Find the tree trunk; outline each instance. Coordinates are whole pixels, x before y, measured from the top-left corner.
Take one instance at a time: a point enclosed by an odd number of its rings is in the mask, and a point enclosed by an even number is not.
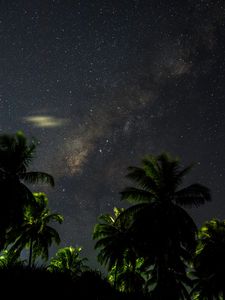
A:
[[[33,248],[33,240],[31,237],[30,242],[29,257],[29,263],[28,264],[30,268],[32,266],[32,262]]]

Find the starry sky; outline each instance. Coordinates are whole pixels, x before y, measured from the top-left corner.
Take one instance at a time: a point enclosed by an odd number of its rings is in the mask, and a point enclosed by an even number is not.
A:
[[[2,0],[0,6],[0,132],[13,133],[21,128],[29,138],[36,137],[40,142],[33,168],[48,172],[55,177],[56,185],[54,189],[40,187],[36,188],[47,192],[52,210],[62,213],[65,218],[64,223],[58,228],[62,241],[61,245],[83,246],[85,254],[93,261],[95,255],[91,238],[92,230],[98,216],[102,213],[111,212],[114,206],[126,206],[120,200],[119,192],[129,184],[125,179],[126,169],[129,165],[139,165],[141,158],[147,154],[158,154],[165,150],[179,157],[184,165],[196,161],[196,166],[186,180],[187,184],[199,182],[208,186],[212,191],[213,202],[202,207],[189,211],[199,226],[204,221],[213,217],[225,218],[225,154],[225,6],[224,1],[192,0],[116,0],[112,1],[104,0],[36,0],[10,1]]]

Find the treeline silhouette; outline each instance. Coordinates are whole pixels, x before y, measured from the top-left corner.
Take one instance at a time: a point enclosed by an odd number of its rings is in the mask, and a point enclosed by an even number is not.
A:
[[[49,258],[49,247],[54,243],[60,245],[60,236],[52,224],[63,222],[63,215],[49,211],[47,194],[40,192],[32,192],[26,184],[46,183],[54,187],[54,180],[51,174],[29,171],[38,143],[34,139],[29,142],[23,132],[19,131],[15,134],[0,134],[0,184],[1,198],[0,221],[0,294],[8,298],[25,298],[38,297],[84,299],[127,299],[176,300],[189,299],[202,300],[225,299],[225,221],[213,219],[204,223],[199,230],[194,221],[184,207],[200,206],[212,199],[208,188],[198,183],[183,187],[183,181],[194,165],[182,168],[179,160],[165,153],[156,156],[150,155],[144,158],[140,167],[129,167],[127,177],[133,182],[132,186],[124,189],[121,193],[121,200],[129,203],[128,208],[115,208],[112,214],[101,215],[93,231],[98,262],[107,268],[107,275],[103,276],[100,271],[91,269],[86,258],[82,258],[81,247],[65,247],[58,250],[54,257]],[[27,251],[27,259],[22,259],[24,251]],[[38,264],[41,259],[42,265]]]

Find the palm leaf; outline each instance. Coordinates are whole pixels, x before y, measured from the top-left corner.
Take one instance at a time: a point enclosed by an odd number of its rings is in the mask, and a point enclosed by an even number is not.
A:
[[[192,207],[193,206],[198,206],[207,202],[211,201],[211,195],[210,190],[206,187],[200,184],[193,184],[177,192],[176,193],[174,197],[174,201],[178,204],[180,205]]]
[[[62,215],[55,213],[51,214],[48,214],[46,217],[46,221],[47,223],[54,220],[55,221],[59,223],[60,224],[62,223],[64,219]]]
[[[122,197],[120,198],[123,200],[128,200],[128,202],[133,203],[145,202],[149,202],[156,197],[155,196],[152,192],[151,194],[151,192],[140,189],[135,188],[131,187],[129,187],[125,189],[120,193]]]
[[[34,184],[38,183],[42,183],[51,184],[49,185],[54,186],[54,178],[50,175],[48,173],[40,172],[28,172],[20,174],[20,178],[28,183]]]
[[[122,212],[118,218],[118,219],[125,220],[129,220],[134,218],[135,216],[136,215],[141,211],[146,209],[150,204],[144,203],[140,203],[135,205],[134,205],[126,209]]]
[[[154,192],[157,190],[157,184],[154,178],[147,176],[145,170],[141,169],[143,168],[135,167],[129,167],[128,169],[129,173],[125,176],[129,179],[133,181],[137,184],[142,188],[153,193]]]
[[[157,181],[159,180],[159,170],[160,168],[157,161],[157,158],[153,156],[147,156],[142,160],[143,168],[144,169],[147,176],[153,178]]]
[[[55,229],[50,226],[47,225],[45,228],[45,231],[52,240],[54,240],[57,245],[59,245],[61,241],[59,234]],[[45,239],[48,241],[51,243],[50,239]]]
[[[115,220],[115,218],[109,214],[105,214],[101,215],[98,219],[100,222],[101,224],[102,222],[108,224],[112,224],[110,225],[114,224]]]

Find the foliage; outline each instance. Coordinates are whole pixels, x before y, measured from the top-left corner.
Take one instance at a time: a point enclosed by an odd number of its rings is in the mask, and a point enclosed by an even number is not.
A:
[[[117,271],[123,269],[124,263],[134,265],[136,264],[136,256],[135,252],[133,248],[132,237],[130,234],[129,221],[128,219],[120,218],[120,216],[124,211],[124,209],[114,208],[114,216],[107,214],[103,215],[99,217],[99,223],[95,225],[93,236],[94,239],[98,239],[95,245],[95,249],[99,249],[98,258],[99,262],[104,265],[108,265],[108,270],[111,271],[115,266],[116,270],[114,273],[114,285],[116,288],[117,275]]]
[[[35,184],[40,182],[49,184],[53,186],[54,184],[54,180],[52,176],[43,172],[32,172],[28,171],[30,165],[34,157],[37,143],[34,139],[29,144],[23,132],[19,131],[15,135],[0,134],[0,184],[1,196],[0,227],[0,248],[3,249],[6,241],[6,232],[13,227],[20,225],[23,221],[24,210],[24,206],[35,200],[32,193],[24,183]]]
[[[114,208],[114,214],[105,214],[100,216],[94,228],[93,237],[96,242],[95,247],[98,251],[98,261],[108,268],[108,282],[101,276],[100,272],[90,270],[86,264],[87,259],[81,257],[81,247],[66,247],[59,249],[46,268],[39,268],[35,266],[35,260],[39,257],[47,261],[49,254],[49,248],[53,242],[60,244],[59,234],[49,223],[54,222],[62,223],[63,217],[57,213],[50,213],[47,196],[43,193],[32,193],[25,184],[47,183],[54,186],[54,180],[52,176],[43,172],[30,172],[29,168],[34,158],[37,142],[33,139],[29,143],[23,132],[19,131],[13,135],[0,134],[0,186],[2,198],[0,216],[0,251],[0,278],[3,287],[5,283],[18,288],[25,282],[34,289],[39,280],[46,289],[49,283],[53,291],[55,285],[60,286],[63,297],[69,290],[86,297],[92,293],[93,299],[144,299],[146,294],[146,299],[159,300],[167,299],[182,300],[191,299],[200,300],[225,299],[225,222],[213,219],[205,223],[197,233],[197,228],[193,220],[184,208],[198,206],[211,200],[210,190],[199,183],[195,183],[187,187],[183,187],[183,180],[193,166],[181,167],[180,161],[165,153],[157,156],[148,156],[143,159],[141,167],[129,167],[127,176],[135,185],[121,191],[121,198],[132,205],[126,209]],[[26,247],[29,251],[29,258],[28,269],[20,258],[21,253]],[[188,273],[189,267],[193,267],[193,272]]]
[[[24,263],[24,261],[21,261],[18,256],[17,253],[14,252],[14,253],[7,250],[3,250],[0,256],[0,268],[9,268],[15,266],[22,266]]]
[[[61,272],[70,274],[72,277],[76,277],[82,274],[82,272],[89,270],[85,263],[87,262],[87,258],[81,258],[80,255],[82,248],[80,247],[65,247],[60,249],[59,249],[56,254],[50,261],[50,263],[48,269],[52,272]]]
[[[20,254],[25,247],[29,248],[29,263],[30,267],[35,261],[38,256],[47,261],[48,257],[48,251],[53,241],[57,244],[61,243],[60,242],[60,238],[58,232],[54,228],[49,225],[50,222],[55,221],[62,224],[63,218],[60,214],[55,213],[51,213],[47,206],[48,204],[48,199],[44,193],[33,193],[35,201],[25,207],[24,214],[24,218],[23,222],[21,226],[13,229],[8,233],[8,242],[12,244],[9,251],[12,253],[16,252],[16,253]]]
[[[142,292],[145,284],[145,280],[144,273],[141,269],[143,264],[143,258],[138,258],[137,257],[135,266],[129,262],[126,262],[126,259],[124,259],[124,263],[118,269],[116,265],[112,266],[114,267],[109,271],[108,275],[108,279],[111,284],[115,283],[114,282],[115,276],[117,276],[117,282],[116,286],[119,291],[129,293],[133,293]]]
[[[212,219],[211,221],[205,222],[199,231],[198,238],[198,244],[195,256],[193,260],[195,271],[193,274],[195,277],[194,284],[194,288],[192,292],[196,299],[200,300],[209,299],[219,299],[220,296],[222,300],[225,296],[225,255],[224,257],[225,249],[225,220],[221,221],[216,219]]]
[[[186,270],[187,264],[190,260],[195,249],[197,228],[194,222],[187,212],[181,206],[197,206],[211,200],[209,189],[199,184],[193,184],[185,188],[179,189],[184,177],[191,169],[192,165],[181,169],[179,159],[175,159],[164,153],[158,156],[148,156],[142,160],[142,167],[129,167],[127,177],[135,183],[137,187],[127,187],[121,194],[123,200],[127,200],[134,205],[124,211],[119,217],[121,219],[132,219],[130,230],[134,243],[135,250],[139,257],[143,257],[145,270],[151,269],[150,277],[147,282],[156,282],[155,291],[165,293],[165,288],[172,285],[165,282],[166,278],[172,278],[173,282],[177,282],[177,276],[182,280],[183,284],[187,284],[189,281],[186,275]],[[186,294],[182,286],[179,294]],[[159,295],[157,292],[157,297],[164,299],[163,294]]]

